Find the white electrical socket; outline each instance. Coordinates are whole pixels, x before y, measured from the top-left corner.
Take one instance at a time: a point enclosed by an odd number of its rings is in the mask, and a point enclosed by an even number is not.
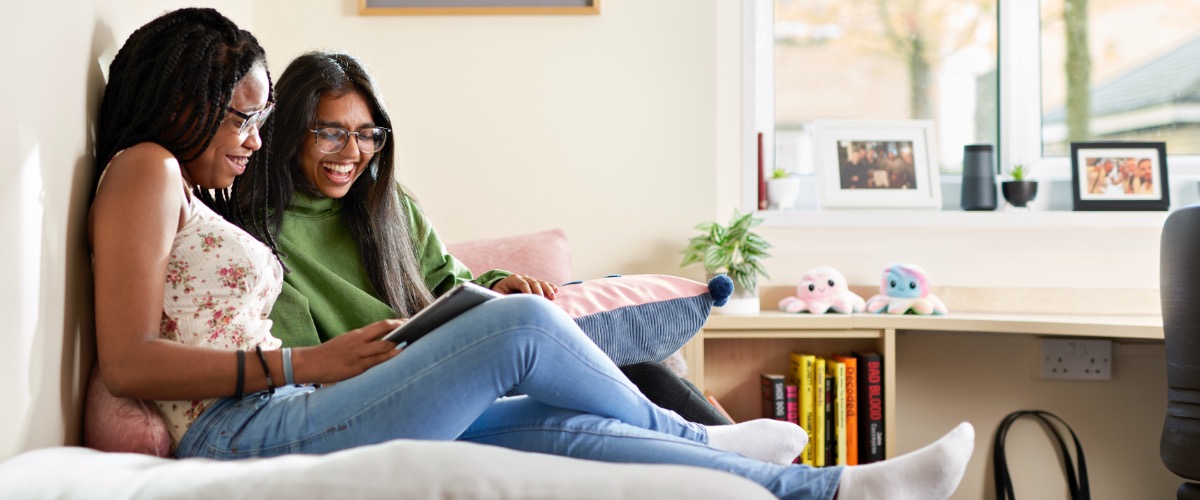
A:
[[[1043,338],[1041,342],[1041,378],[1057,380],[1110,380],[1112,372],[1112,340],[1069,339]]]

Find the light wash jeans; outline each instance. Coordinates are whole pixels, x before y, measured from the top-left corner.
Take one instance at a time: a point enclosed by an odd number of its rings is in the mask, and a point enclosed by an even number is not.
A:
[[[707,447],[707,429],[651,404],[564,312],[543,298],[529,295],[513,295],[489,301],[450,322],[404,350],[400,355],[357,376],[327,387],[284,387],[269,396],[265,391],[238,399],[223,398],[197,418],[177,448],[177,456],[235,459],[297,453],[320,454],[396,439],[461,440],[532,452],[611,462],[681,464],[728,471],[759,483],[780,498],[832,499],[842,471],[840,467],[778,466]],[[501,398],[515,388],[527,396]]]

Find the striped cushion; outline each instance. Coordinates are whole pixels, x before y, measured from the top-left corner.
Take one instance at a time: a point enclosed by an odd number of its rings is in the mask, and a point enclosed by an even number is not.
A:
[[[723,305],[732,290],[732,282],[724,275],[715,277],[707,284],[668,275],[640,275],[614,276],[592,280],[572,282],[560,287],[553,302],[565,310],[594,342],[619,366],[650,361],[662,361],[679,349],[695,335],[706,321],[713,305]]]

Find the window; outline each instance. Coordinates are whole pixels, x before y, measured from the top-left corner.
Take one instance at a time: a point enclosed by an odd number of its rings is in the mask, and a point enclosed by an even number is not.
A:
[[[942,171],[961,171],[962,147],[968,143],[996,143],[997,38],[994,0],[938,0],[921,2],[902,0],[774,0],[772,22],[774,122],[776,165],[795,172],[811,173],[807,124],[817,119],[934,119],[936,125]]]
[[[1041,0],[1041,79],[1042,149],[1044,157],[1068,155],[1070,141],[1107,140],[1164,141],[1171,155],[1200,155],[1200,56],[1200,14],[1192,0]]]
[[[748,122],[762,135],[764,168],[780,167],[802,175],[813,173],[810,122],[820,119],[932,119],[935,124],[940,171],[951,175],[960,171],[964,144],[996,143],[998,167],[1017,161],[1033,164],[1040,179],[1069,179],[1068,142],[1088,140],[1166,141],[1172,174],[1198,170],[1200,146],[1200,18],[1194,0],[1005,0],[744,0],[751,31],[747,36],[748,73],[754,83],[747,95]]]

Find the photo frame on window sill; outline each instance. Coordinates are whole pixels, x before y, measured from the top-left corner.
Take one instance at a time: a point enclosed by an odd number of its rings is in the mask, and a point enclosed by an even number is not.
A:
[[[889,208],[940,209],[941,203],[939,168],[933,122],[929,120],[817,120],[812,123],[814,159],[814,167],[817,177],[819,203],[822,208]]]
[[[1073,210],[1078,211],[1167,211],[1170,205],[1166,147],[1164,142],[1138,142],[1108,141],[1104,142],[1074,142],[1070,144],[1073,200]]]
[[[600,11],[600,0],[359,0],[359,15],[408,15],[413,16],[436,15],[597,15]]]

